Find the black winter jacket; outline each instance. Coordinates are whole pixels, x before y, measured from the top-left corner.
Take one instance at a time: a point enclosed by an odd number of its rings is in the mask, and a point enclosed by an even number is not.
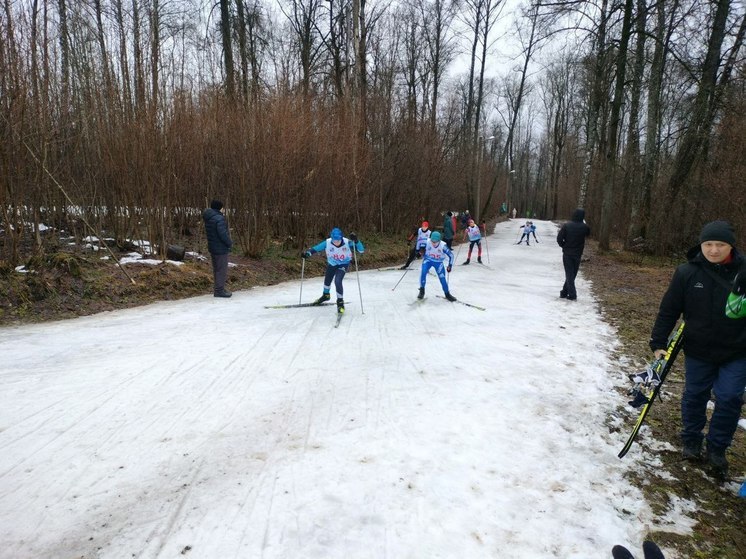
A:
[[[590,229],[588,225],[583,222],[585,213],[583,209],[576,209],[573,213],[571,220],[562,225],[557,236],[557,243],[563,248],[563,255],[579,258],[581,257],[584,249],[585,238],[590,234]]]
[[[667,339],[681,314],[686,322],[684,334],[683,349],[688,356],[711,363],[721,364],[746,356],[746,319],[732,319],[725,316],[725,305],[734,277],[745,264],[743,256],[734,249],[732,262],[716,265],[708,262],[701,252],[700,247],[696,246],[687,252],[688,262],[677,267],[667,291],[662,299],[657,317],[651,333],[650,346],[652,350],[667,348]],[[711,273],[721,279],[713,277]]]
[[[205,227],[208,244],[208,249],[211,254],[220,255],[229,254],[232,246],[232,241],[228,229],[226,221],[222,213],[211,208],[209,208],[204,211],[202,216],[205,223]]]

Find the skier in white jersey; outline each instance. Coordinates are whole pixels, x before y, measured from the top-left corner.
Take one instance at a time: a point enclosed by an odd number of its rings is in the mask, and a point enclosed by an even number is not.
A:
[[[356,233],[351,233],[349,239],[344,237],[342,231],[338,228],[334,228],[331,232],[330,238],[303,252],[301,257],[308,258],[318,252],[325,251],[327,262],[322,296],[313,303],[319,305],[326,301],[330,300],[330,291],[333,280],[335,284],[337,309],[338,313],[344,313],[343,286],[343,280],[353,256],[351,251],[356,250],[360,253],[364,253],[364,246],[358,239]]]
[[[423,221],[421,227],[408,236],[408,242],[415,240],[414,246],[410,252],[407,262],[400,269],[407,269],[412,262],[421,255],[424,250],[426,241],[430,238],[431,232],[429,229],[429,224],[427,221]]]
[[[451,271],[454,258],[453,251],[443,242],[441,242],[441,232],[434,231],[430,236],[426,243],[424,257],[421,269],[420,284],[418,299],[424,299],[425,287],[428,273],[431,268],[434,268],[440,281],[446,299],[450,301],[456,301],[456,298],[450,293],[445,274]],[[447,257],[448,263],[447,267],[443,264]]]
[[[464,233],[464,237],[468,236],[469,242],[469,246],[467,258],[463,264],[467,266],[470,262],[473,248],[476,244],[478,251],[478,263],[482,263],[481,254],[482,256],[481,231],[480,227],[476,225],[473,219],[470,219]]]

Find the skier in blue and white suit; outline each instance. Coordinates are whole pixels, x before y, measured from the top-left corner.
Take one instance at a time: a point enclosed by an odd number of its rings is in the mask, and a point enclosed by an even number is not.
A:
[[[351,233],[349,239],[345,237],[339,228],[335,228],[331,231],[330,238],[303,252],[301,257],[308,258],[318,252],[325,251],[327,262],[322,296],[313,303],[319,305],[326,301],[330,300],[330,292],[332,281],[335,283],[337,299],[337,309],[339,313],[344,313],[343,286],[343,278],[348,269],[353,257],[353,249],[360,253],[364,253],[364,246],[358,239],[356,233]]]
[[[443,242],[441,242],[441,232],[434,231],[426,243],[420,278],[420,285],[418,299],[424,299],[426,280],[430,269],[434,268],[440,281],[446,299],[453,302],[457,299],[450,294],[445,273],[451,271],[453,265],[454,257],[453,253],[449,247]],[[446,257],[448,260],[447,268],[444,264]]]

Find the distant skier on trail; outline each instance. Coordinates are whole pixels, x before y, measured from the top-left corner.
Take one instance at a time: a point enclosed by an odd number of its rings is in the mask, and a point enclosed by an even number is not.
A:
[[[657,359],[663,355],[667,337],[682,314],[686,324],[683,345],[685,356],[685,384],[682,396],[681,411],[683,459],[697,462],[702,460],[703,432],[708,420],[708,403],[714,393],[715,403],[706,437],[706,458],[712,473],[718,479],[725,479],[728,473],[727,448],[731,446],[740,418],[746,382],[746,309],[733,307],[746,292],[746,260],[735,248],[736,239],[732,226],[724,221],[713,221],[704,226],[699,237],[699,244],[687,251],[688,262],[677,267],[670,284],[662,299],[652,331],[649,344]]]
[[[469,243],[467,258],[463,265],[467,265],[470,263],[473,247],[476,245],[478,249],[478,257],[477,259],[478,263],[482,263],[481,254],[482,256],[482,249],[481,240],[482,236],[480,227],[476,225],[473,219],[469,219],[467,228],[464,233],[464,241],[468,235]]]
[[[451,271],[453,265],[454,255],[450,248],[443,242],[441,242],[441,234],[437,231],[432,233],[425,246],[425,252],[421,269],[419,292],[417,298],[422,299],[424,298],[426,282],[429,270],[434,268],[442,287],[446,299],[452,302],[457,299],[450,293],[445,274]],[[448,258],[448,265],[444,266],[444,260]]]
[[[336,301],[338,313],[344,313],[343,280],[353,257],[353,249],[362,254],[365,250],[363,245],[355,233],[351,233],[349,239],[343,236],[341,229],[334,227],[331,232],[330,237],[302,253],[302,258],[309,258],[315,253],[324,251],[327,258],[327,265],[324,280],[322,296],[313,303],[318,305],[330,300],[330,291],[333,280],[336,288]]]
[[[429,224],[427,221],[423,221],[421,226],[408,236],[407,242],[415,241],[406,263],[400,269],[404,270],[408,268],[411,263],[418,257],[421,256],[424,250],[426,241],[430,238],[431,232],[429,229]]]
[[[211,203],[210,208],[205,209],[202,215],[205,225],[205,229],[213,272],[214,284],[214,297],[230,298],[233,294],[225,288],[228,268],[228,259],[232,246],[232,241],[224,215],[224,206],[220,200],[214,199]]]
[[[531,222],[527,220],[524,225],[519,226],[519,229],[522,229],[521,239],[515,244],[522,244],[524,238],[525,236],[527,246],[530,246],[529,242],[531,230]]]
[[[575,281],[579,268],[586,238],[590,233],[590,228],[584,221],[585,211],[579,207],[573,213],[570,221],[562,225],[559,231],[556,239],[559,246],[562,247],[563,257],[563,265],[565,273],[565,281],[559,297],[571,300],[577,300],[577,293],[575,285]]]

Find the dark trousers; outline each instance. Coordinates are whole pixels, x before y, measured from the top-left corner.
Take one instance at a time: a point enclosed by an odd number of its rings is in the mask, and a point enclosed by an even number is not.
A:
[[[211,259],[213,271],[214,283],[214,293],[222,293],[225,289],[225,285],[227,277],[228,265],[228,254],[215,255],[211,253]]]
[[[737,427],[744,401],[744,390],[746,386],[746,358],[738,359],[720,365],[703,361],[687,356],[685,360],[685,386],[681,404],[682,424],[681,440],[694,442],[703,440],[702,432],[707,422],[707,405],[713,392],[716,401],[707,436],[708,445],[722,450],[730,446]]]
[[[419,250],[416,244],[415,244],[410,253],[407,261],[404,266],[405,268],[409,266],[418,256],[420,252],[420,249]],[[425,247],[421,247],[419,248],[424,248]]]
[[[563,254],[563,264],[565,272],[565,281],[563,287],[562,292],[567,298],[574,299],[577,297],[575,282],[576,277],[578,273],[581,259],[580,256],[571,256]]]
[[[448,238],[444,239],[445,244],[450,248],[448,249],[452,249],[453,238],[447,239]]]
[[[343,279],[350,265],[348,264],[337,266],[327,265],[324,281],[324,293],[328,293],[331,288],[332,281],[334,281],[336,292],[338,298],[343,298]]]

